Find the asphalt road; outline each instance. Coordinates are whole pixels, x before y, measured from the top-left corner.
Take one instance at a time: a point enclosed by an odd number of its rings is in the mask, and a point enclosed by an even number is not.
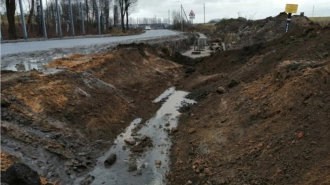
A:
[[[1,44],[1,56],[9,54],[13,54],[17,53],[26,52],[40,51],[47,50],[55,48],[71,48],[71,47],[88,45],[97,44],[102,44],[116,42],[120,42],[130,40],[140,40],[160,37],[167,36],[176,35],[179,33],[169,30],[150,30],[143,33],[145,34],[137,35],[124,36],[110,37],[86,38],[66,39],[53,40],[39,41],[23,42],[13,43],[9,43]]]

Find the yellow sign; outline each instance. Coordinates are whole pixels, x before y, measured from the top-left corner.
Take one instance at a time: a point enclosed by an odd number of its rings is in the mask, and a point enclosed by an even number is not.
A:
[[[298,8],[298,4],[286,4],[285,12],[288,13],[296,13]]]

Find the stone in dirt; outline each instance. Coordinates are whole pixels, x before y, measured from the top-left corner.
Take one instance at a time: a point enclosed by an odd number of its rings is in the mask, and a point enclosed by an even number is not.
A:
[[[191,134],[196,132],[196,129],[195,128],[191,128],[188,130],[188,134]]]
[[[173,127],[171,130],[171,134],[172,133],[178,132],[178,131],[177,127]]]
[[[162,163],[160,160],[155,160],[155,164],[156,168],[160,168],[160,167]]]
[[[213,175],[210,169],[209,168],[205,168],[204,171],[206,175],[211,176]]]
[[[112,165],[116,160],[117,159],[116,154],[113,153],[109,155],[109,156],[104,162],[105,165]]]
[[[32,169],[27,165],[23,163],[18,163],[11,165],[5,172],[1,174],[1,184],[8,183],[6,184],[13,185],[37,185],[41,185],[40,177],[39,176],[37,172]]]
[[[140,146],[135,146],[131,148],[131,150],[132,152],[141,153],[143,152],[143,148]]]
[[[238,85],[239,83],[239,82],[233,79],[234,80],[231,80],[227,86],[228,88],[232,88]]]
[[[224,87],[220,86],[219,86],[216,91],[217,93],[222,94],[226,92],[226,89]]]
[[[5,100],[4,96],[1,96],[1,107],[9,107],[10,106],[10,102],[6,99]]]
[[[128,139],[124,139],[124,142],[129,145],[135,145],[136,143],[135,139],[131,138],[126,138]]]
[[[141,141],[145,141],[149,138],[145,135],[143,137],[142,135]]]

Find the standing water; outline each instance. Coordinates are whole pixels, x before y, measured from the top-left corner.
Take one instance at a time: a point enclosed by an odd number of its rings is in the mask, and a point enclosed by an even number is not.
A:
[[[125,131],[119,135],[115,141],[115,145],[111,147],[107,153],[99,158],[95,167],[89,174],[89,178],[93,181],[90,183],[94,185],[107,184],[134,185],[160,185],[165,184],[165,176],[169,169],[169,161],[170,149],[172,144],[168,134],[171,129],[177,126],[180,113],[178,110],[182,106],[195,103],[195,101],[184,98],[189,93],[182,91],[177,91],[172,87],[155,100],[153,102],[158,102],[168,97],[168,98],[162,106],[157,112],[155,116],[142,124],[140,119],[135,120],[127,127]],[[132,151],[132,147],[139,146],[140,142],[145,141],[145,138],[150,138],[152,145],[145,148],[137,154]],[[112,154],[116,154],[116,161],[110,166],[104,164],[104,161]],[[78,179],[74,184],[80,184],[81,179]]]

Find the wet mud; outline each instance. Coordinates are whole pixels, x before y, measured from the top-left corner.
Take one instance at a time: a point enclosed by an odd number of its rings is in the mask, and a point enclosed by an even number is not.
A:
[[[166,173],[169,172],[169,155],[172,144],[170,135],[177,126],[180,113],[178,110],[183,106],[194,104],[195,101],[184,98],[189,93],[182,91],[176,91],[174,87],[171,87],[153,101],[158,102],[162,99],[166,99],[159,110],[157,112],[155,116],[143,122],[141,118],[136,119],[126,128],[125,132],[121,133],[114,142],[114,146],[109,149],[109,151],[99,158],[96,167],[91,171],[86,179],[76,181],[75,184],[79,184],[83,182],[91,181],[91,184],[142,184],[157,185],[166,184]],[[113,154],[117,155],[115,163],[110,165],[104,163],[107,159],[107,158]],[[146,147],[142,142],[149,142]]]

